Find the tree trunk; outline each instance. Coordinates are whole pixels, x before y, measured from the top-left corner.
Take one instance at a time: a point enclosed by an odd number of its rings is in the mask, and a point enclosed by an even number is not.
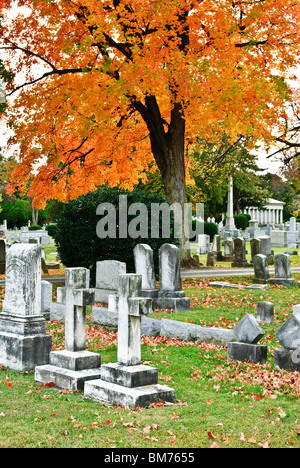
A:
[[[160,111],[155,96],[148,96],[145,100],[145,105],[139,102],[133,102],[135,108],[139,111],[146,123],[150,133],[151,147],[155,159],[162,176],[167,201],[171,204],[176,203],[180,204],[182,215],[184,215],[184,205],[187,200],[186,194],[185,175],[185,120],[182,114],[182,108],[181,104],[175,104],[171,114],[170,123],[165,122],[161,116]],[[190,258],[190,250],[189,241],[183,229],[183,235],[180,240],[181,252],[181,258],[184,259]],[[168,131],[164,130],[168,127]]]

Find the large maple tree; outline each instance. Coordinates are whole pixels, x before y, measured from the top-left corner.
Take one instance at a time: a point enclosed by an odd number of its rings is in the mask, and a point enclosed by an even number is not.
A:
[[[234,139],[241,135],[271,142],[273,128],[283,133],[286,120],[284,103],[291,98],[292,91],[283,79],[299,62],[300,15],[299,0],[86,0],[0,0],[1,27],[0,43],[3,71],[16,73],[16,80],[6,80],[7,107],[4,115],[15,133],[11,143],[18,143],[20,163],[14,171],[12,184],[35,198],[36,207],[49,199],[69,200],[104,183],[130,188],[141,178],[149,164],[154,159],[161,173],[168,202],[184,203],[186,197],[185,184],[188,161],[186,149],[198,136],[209,141],[219,133],[225,133]],[[12,15],[15,7],[21,8],[19,15]]]

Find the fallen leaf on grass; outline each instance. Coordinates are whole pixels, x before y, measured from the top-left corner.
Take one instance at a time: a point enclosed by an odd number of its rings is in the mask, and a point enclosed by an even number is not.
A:
[[[252,444],[256,444],[257,443],[255,439],[252,437],[248,439],[247,442]]]

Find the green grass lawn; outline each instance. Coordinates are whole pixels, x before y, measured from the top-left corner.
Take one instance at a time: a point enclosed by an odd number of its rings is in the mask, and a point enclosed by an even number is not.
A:
[[[148,365],[157,367],[159,372],[159,382],[175,389],[176,403],[172,405],[158,404],[146,409],[135,410],[106,405],[85,398],[82,393],[63,391],[36,383],[32,374],[21,373],[0,368],[0,447],[55,447],[178,448],[219,447],[223,448],[276,447],[300,448],[300,373],[274,369],[273,353],[275,348],[281,347],[274,333],[290,315],[294,304],[300,303],[300,289],[271,286],[267,291],[215,289],[208,287],[210,279],[183,280],[184,289],[191,299],[192,311],[174,314],[154,312],[153,317],[185,321],[207,326],[233,328],[246,313],[255,313],[256,303],[264,299],[275,303],[275,322],[271,325],[262,325],[265,335],[261,342],[269,347],[268,362],[263,365],[235,362],[227,360],[227,349],[207,344],[200,344],[161,337],[156,338],[142,337],[142,361]],[[117,358],[117,334],[102,330],[91,323],[91,313],[87,321],[87,347],[90,351],[101,353],[102,363],[115,362]],[[53,349],[64,349],[64,325],[47,322],[47,331],[53,335]],[[242,277],[228,279],[233,283],[251,284],[251,278]],[[300,280],[300,275],[294,275],[295,279]]]

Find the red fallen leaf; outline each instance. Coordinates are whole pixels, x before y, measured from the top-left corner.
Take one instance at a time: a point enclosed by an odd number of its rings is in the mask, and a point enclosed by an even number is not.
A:
[[[49,416],[52,418],[53,418],[57,415],[54,413]]]
[[[8,385],[9,388],[12,388],[12,384],[10,380],[10,379],[7,378],[6,381]]]
[[[111,423],[109,419],[106,419],[105,424],[107,426],[109,426]]]
[[[207,432],[209,438],[211,439],[215,439],[217,437],[215,436],[209,431],[208,430],[208,434]]]
[[[173,436],[170,440],[170,444],[175,444],[176,442],[176,436]]]
[[[42,383],[41,387],[56,387],[56,384],[53,382],[47,382],[43,384]]]

